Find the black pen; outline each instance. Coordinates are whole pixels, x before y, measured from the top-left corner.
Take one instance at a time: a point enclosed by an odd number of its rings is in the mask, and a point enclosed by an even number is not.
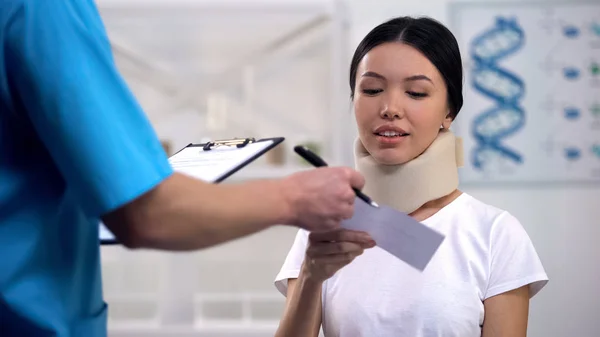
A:
[[[316,167],[323,167],[328,166],[326,162],[320,157],[316,154],[304,146],[299,145],[294,147],[294,151],[299,155],[306,160],[311,164]],[[368,204],[374,207],[378,208],[380,206],[376,202],[366,195],[361,191],[353,187],[353,189],[357,197],[364,201]]]

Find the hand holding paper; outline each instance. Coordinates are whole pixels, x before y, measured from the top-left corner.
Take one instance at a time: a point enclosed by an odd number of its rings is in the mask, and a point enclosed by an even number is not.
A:
[[[306,277],[315,282],[322,282],[330,278],[340,269],[351,262],[357,256],[361,255],[365,249],[374,247],[376,243],[367,233],[344,229],[337,229],[332,231],[320,232],[313,232],[309,234],[304,271]]]
[[[355,211],[354,216],[350,219],[342,222],[342,228],[367,232],[374,239],[378,246],[407,263],[418,270],[423,271],[443,241],[445,236],[415,220],[406,214],[383,205],[378,208],[373,208],[361,200],[357,199],[355,203]]]

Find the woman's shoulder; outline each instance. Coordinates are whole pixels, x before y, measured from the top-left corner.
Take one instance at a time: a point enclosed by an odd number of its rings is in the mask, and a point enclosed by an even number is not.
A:
[[[512,214],[508,211],[499,207],[477,198],[465,192],[463,192],[457,199],[440,211],[437,220],[444,222],[455,222],[464,228],[468,228],[489,233],[499,226],[504,227],[521,227],[520,221]]]
[[[495,206],[475,197],[468,193],[462,192],[461,196],[456,200],[460,200],[459,207],[463,207],[468,209],[470,213],[480,217],[487,217],[494,218],[499,216],[503,213],[506,213],[507,211],[499,207]]]
[[[477,230],[481,236],[486,238],[489,243],[498,247],[503,243],[507,244],[521,242],[525,245],[529,245],[531,242],[528,232],[519,219],[509,211],[485,202],[463,192],[462,209],[457,209],[455,213],[457,219],[463,226],[467,225]]]

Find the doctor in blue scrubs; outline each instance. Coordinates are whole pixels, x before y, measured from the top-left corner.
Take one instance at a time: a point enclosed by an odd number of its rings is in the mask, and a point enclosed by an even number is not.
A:
[[[115,68],[108,39],[93,0],[1,0],[0,6],[0,337],[91,337],[106,336],[106,305],[103,300],[100,270],[98,224],[101,219],[125,247],[171,250],[190,250],[201,249],[256,232],[277,224],[287,224],[310,230],[328,230],[338,228],[340,220],[352,216],[354,198],[352,187],[361,188],[364,182],[359,173],[348,168],[322,168],[294,174],[282,179],[223,185],[208,184],[173,172],[151,125]]]

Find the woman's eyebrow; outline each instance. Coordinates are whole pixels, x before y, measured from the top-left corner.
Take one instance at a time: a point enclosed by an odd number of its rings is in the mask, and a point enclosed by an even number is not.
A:
[[[372,71],[367,71],[360,76],[363,77],[372,77],[384,80],[386,80],[386,78],[382,75]]]
[[[407,82],[417,81],[424,80],[434,84],[432,80],[428,77],[427,76],[422,74],[417,74],[419,75],[413,75],[405,78],[404,81]],[[367,71],[360,76],[363,77],[371,77],[383,80],[386,80],[385,76],[382,75],[378,73],[371,71]]]
[[[407,77],[404,81],[406,82],[413,81],[425,80],[431,82],[433,85],[433,81],[430,78],[425,75],[419,74],[420,75],[415,75]]]

